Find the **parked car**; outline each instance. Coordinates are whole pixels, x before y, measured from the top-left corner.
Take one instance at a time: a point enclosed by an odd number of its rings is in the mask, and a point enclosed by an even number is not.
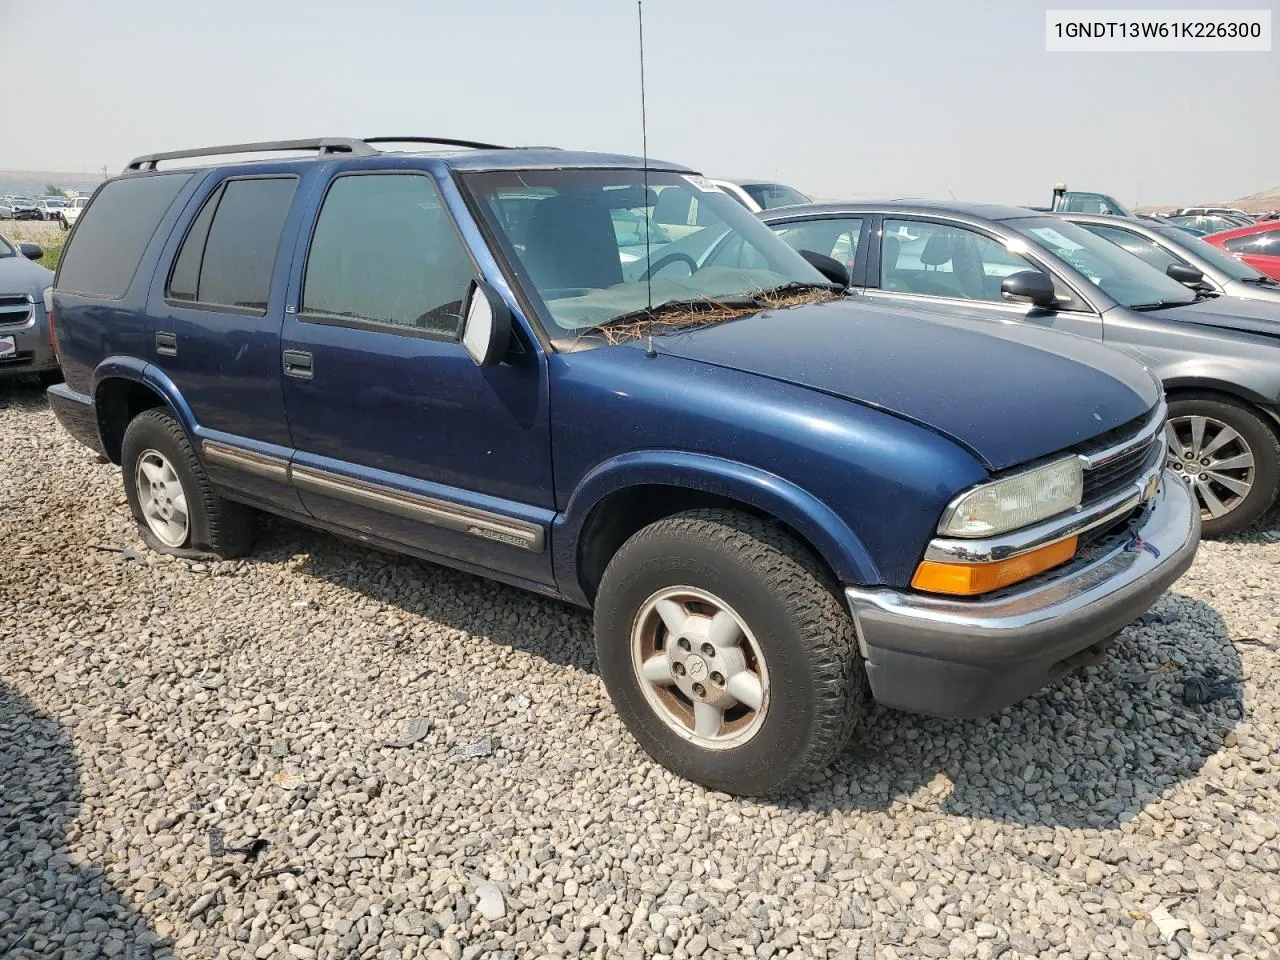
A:
[[[732,793],[776,793],[824,768],[848,740],[867,692],[893,707],[953,715],[986,715],[1096,655],[1192,562],[1200,521],[1188,489],[1163,465],[1165,409],[1157,380],[1139,363],[1099,344],[1029,327],[1016,337],[852,298],[801,257],[710,181],[674,164],[573,151],[489,148],[383,156],[369,141],[330,139],[228,147],[142,157],[101,188],[69,239],[53,292],[57,341],[68,383],[48,391],[52,409],[70,433],[120,465],[130,510],[153,548],[237,556],[251,548],[251,506],[593,608],[599,671],[625,723],[651,756],[683,776]],[[616,219],[631,221],[671,191],[698,202],[705,229],[737,253],[704,268],[687,251],[706,243],[697,233],[653,245],[645,259],[623,262]],[[318,155],[170,170],[171,161],[286,149]]]
[[[712,180],[711,182],[735,199],[752,212],[784,206],[811,202],[810,198],[791,187],[781,184],[762,181],[746,181]]]
[[[1115,245],[1057,217],[1015,207],[939,204],[852,203],[816,205],[760,215],[794,247],[827,254],[826,243],[857,233],[853,285],[873,299],[943,310],[975,327],[1020,337],[1028,326],[1046,327],[1101,341],[1139,357],[1161,377],[1169,400],[1169,463],[1199,497],[1206,536],[1219,536],[1247,527],[1275,503],[1280,487],[1280,307],[1274,304],[1200,295]]]
[[[1169,273],[1170,267],[1191,268],[1200,274],[1199,279],[1190,278],[1190,285],[1235,298],[1266,301],[1280,304],[1280,281],[1265,275],[1206,241],[1189,235],[1174,227],[1148,221],[1067,213],[1060,216],[1107,240],[1111,241],[1163,272]]]
[[[1053,199],[1050,210],[1056,212],[1076,212],[1129,217],[1136,215],[1113,197],[1102,193],[1078,191],[1068,191],[1064,184],[1057,184],[1053,192]]]
[[[0,200],[0,219],[17,220],[35,220],[40,219],[39,210],[34,200],[24,197],[11,196]]]
[[[1253,215],[1239,208],[1215,207],[1206,207],[1202,206],[1181,208],[1175,211],[1172,215],[1183,216],[1200,216],[1219,215],[1237,218],[1250,221],[1254,219]]]
[[[1200,231],[1204,234],[1209,234],[1237,228],[1245,224],[1238,219],[1219,214],[1214,215],[1174,216],[1167,219],[1174,225],[1193,228]]]
[[[47,221],[59,220],[61,216],[61,211],[67,204],[66,198],[58,197],[42,197],[35,201],[39,219]]]
[[[44,294],[53,282],[53,272],[34,262],[43,256],[42,247],[32,243],[16,243],[0,235],[0,378],[32,374],[39,376],[46,383],[53,383],[58,377],[58,364],[53,350]]]
[[[1273,221],[1265,221],[1261,223],[1212,234],[1205,237],[1205,242],[1228,251],[1243,262],[1274,279],[1280,279],[1280,223]]]
[[[64,230],[68,230],[73,226],[91,198],[84,196],[70,198],[60,212],[59,219]]]

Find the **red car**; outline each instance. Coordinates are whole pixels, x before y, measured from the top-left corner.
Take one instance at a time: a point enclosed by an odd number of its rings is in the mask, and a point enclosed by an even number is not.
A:
[[[1269,220],[1239,228],[1208,235],[1201,239],[1228,251],[1238,259],[1273,278],[1280,279],[1280,221]]]

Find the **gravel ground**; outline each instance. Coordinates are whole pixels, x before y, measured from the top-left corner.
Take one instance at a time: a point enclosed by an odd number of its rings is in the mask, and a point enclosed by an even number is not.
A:
[[[588,617],[573,608],[445,569],[365,550],[281,521],[268,521],[249,560],[205,565],[146,554],[131,528],[118,474],[62,434],[34,385],[0,384],[0,908],[0,957],[354,958],[597,957],[1073,957],[1277,957],[1280,940],[1280,727],[1280,515],[1231,543],[1211,544],[1150,617],[1125,631],[1109,664],[1077,675],[986,722],[947,722],[872,711],[847,756],[807,793],[778,802],[740,801],[683,783],[645,759],[612,712],[592,662]],[[1185,695],[1207,689],[1223,698],[1189,705]]]

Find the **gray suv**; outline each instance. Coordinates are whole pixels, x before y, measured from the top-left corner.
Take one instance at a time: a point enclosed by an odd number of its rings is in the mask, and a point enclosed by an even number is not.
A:
[[[1108,241],[1054,215],[1015,207],[914,202],[860,202],[802,205],[761,212],[760,216],[794,248],[838,259],[850,270],[851,287],[871,298],[936,310],[958,322],[996,324],[1016,339],[1017,325],[1030,324],[1102,341],[1140,358],[1163,380],[1169,403],[1169,464],[1197,494],[1206,536],[1220,536],[1247,527],[1275,503],[1280,489],[1280,305],[1199,294]],[[712,251],[710,258],[729,256],[727,251]]]

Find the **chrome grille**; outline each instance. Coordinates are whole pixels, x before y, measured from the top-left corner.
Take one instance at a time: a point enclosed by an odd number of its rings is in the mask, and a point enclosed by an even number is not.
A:
[[[27,294],[0,294],[0,327],[12,325],[25,324],[30,318],[33,307],[33,299]]]
[[[1162,401],[1156,408],[1144,415],[1077,448],[1075,452],[1080,455],[1085,464],[1082,503],[1086,505],[1099,501],[1137,482],[1141,476],[1164,459],[1165,442],[1163,432],[1167,409]]]

